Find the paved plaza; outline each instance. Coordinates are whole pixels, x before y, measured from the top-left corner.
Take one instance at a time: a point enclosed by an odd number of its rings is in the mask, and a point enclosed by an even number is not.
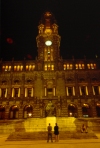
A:
[[[73,139],[67,140],[60,140],[59,142],[55,142],[51,143],[52,142],[47,143],[47,142],[43,140],[39,141],[6,141],[6,140],[9,135],[0,135],[0,148],[29,148],[27,147],[32,148],[57,148],[55,147],[60,148],[100,148],[100,133],[97,133],[98,139],[75,139],[71,140]]]

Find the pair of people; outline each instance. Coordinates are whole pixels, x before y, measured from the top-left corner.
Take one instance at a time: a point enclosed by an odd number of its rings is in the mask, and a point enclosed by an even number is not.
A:
[[[59,140],[59,128],[57,124],[57,122],[54,127],[55,140],[55,142],[58,142]],[[52,143],[53,142],[52,137],[52,127],[49,122],[49,125],[47,129],[48,131],[48,137],[47,141],[48,143],[50,138]]]

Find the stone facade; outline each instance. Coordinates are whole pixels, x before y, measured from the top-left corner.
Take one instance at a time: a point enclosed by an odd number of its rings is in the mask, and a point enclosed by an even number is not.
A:
[[[24,59],[23,61],[0,61],[0,120],[9,119],[24,119],[33,117],[34,118],[44,118],[48,116],[51,117],[53,116],[58,117],[78,117],[76,118],[83,117],[100,117],[100,59],[91,60],[89,59],[62,59],[60,56],[60,42],[61,38],[58,33],[58,27],[55,20],[53,14],[49,12],[45,12],[42,17],[40,23],[38,27],[39,31],[38,35],[36,38],[38,50],[38,57],[34,60],[30,60],[28,61]]]

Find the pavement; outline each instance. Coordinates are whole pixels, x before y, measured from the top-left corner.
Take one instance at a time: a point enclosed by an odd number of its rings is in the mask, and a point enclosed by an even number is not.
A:
[[[100,133],[96,133],[96,134],[98,138],[99,139],[76,139],[62,140],[58,141],[60,142],[56,142],[50,143],[52,142],[46,143],[48,142],[44,140],[38,141],[6,141],[6,140],[9,135],[5,134],[1,134],[0,137],[0,148],[28,148],[29,145],[29,148],[57,148],[55,147],[60,148],[100,148]]]

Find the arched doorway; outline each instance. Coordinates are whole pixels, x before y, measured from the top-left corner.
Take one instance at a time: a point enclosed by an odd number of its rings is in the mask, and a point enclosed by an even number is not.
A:
[[[0,118],[1,120],[5,118],[5,107],[1,105],[0,106]]]
[[[71,117],[77,117],[77,108],[75,104],[69,104],[68,107],[68,116]]]
[[[97,117],[100,117],[100,103],[97,103],[96,107]]]
[[[33,107],[30,105],[26,105],[24,108],[23,114],[24,118],[31,118],[33,114]]]
[[[53,101],[49,101],[46,107],[45,112],[45,116],[48,117],[46,116],[51,117],[56,116],[56,109],[53,103],[51,102]]]
[[[13,105],[10,109],[10,119],[18,119],[18,112],[19,110],[17,106],[15,105]]]
[[[89,117],[92,117],[92,111],[90,107],[87,103],[84,103],[82,109],[82,113],[83,117],[87,117],[85,118]]]

